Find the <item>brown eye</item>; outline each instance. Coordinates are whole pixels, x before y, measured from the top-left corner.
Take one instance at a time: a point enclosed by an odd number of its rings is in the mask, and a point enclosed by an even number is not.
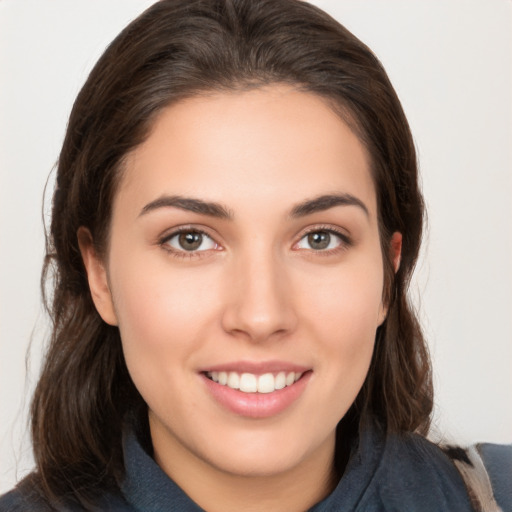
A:
[[[170,246],[174,251],[181,252],[199,252],[217,248],[218,247],[215,241],[205,233],[198,231],[191,230],[189,231],[182,231],[170,236],[164,243]]]
[[[331,241],[331,233],[324,231],[319,231],[317,232],[311,233],[307,235],[308,244],[312,249],[317,250],[323,250],[328,248]]]
[[[193,251],[198,249],[202,245],[203,238],[202,234],[197,232],[187,232],[181,233],[178,237],[178,242],[181,248],[187,251]]]
[[[322,229],[309,232],[302,237],[296,246],[299,249],[306,249],[312,251],[328,251],[346,245],[350,245],[350,242],[347,237],[332,230]]]

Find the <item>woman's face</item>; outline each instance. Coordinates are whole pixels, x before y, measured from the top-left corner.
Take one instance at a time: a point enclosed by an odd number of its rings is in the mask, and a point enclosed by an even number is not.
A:
[[[366,377],[373,351],[375,332],[387,313],[382,303],[383,267],[377,220],[376,197],[365,149],[344,122],[319,97],[283,86],[274,86],[246,92],[216,94],[185,100],[163,111],[146,141],[129,156],[114,204],[108,255],[105,264],[93,264],[85,253],[93,295],[100,314],[109,323],[119,325],[126,362],[132,379],[148,405],[155,458],[171,476],[192,466],[237,475],[273,475],[303,468],[324,467],[332,462],[336,426],[356,397]]]

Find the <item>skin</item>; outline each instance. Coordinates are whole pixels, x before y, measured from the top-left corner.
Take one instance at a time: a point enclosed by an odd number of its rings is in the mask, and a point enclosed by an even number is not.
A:
[[[185,100],[162,111],[146,141],[129,155],[114,203],[108,252],[105,261],[96,256],[88,230],[81,228],[78,235],[95,305],[105,322],[119,326],[126,362],[134,382],[147,403],[156,463],[198,504],[209,511],[254,510],[305,510],[326,496],[336,484],[332,465],[336,426],[355,399],[365,379],[373,352],[375,332],[386,316],[386,306],[382,303],[383,265],[378,231],[376,197],[365,148],[344,122],[318,96],[276,85],[246,92],[214,94]],[[237,414],[223,407],[206,389],[204,371],[210,367],[238,361],[264,363],[278,360],[308,368],[307,381],[299,397],[281,412],[260,419]],[[221,204],[231,218],[223,218],[163,204],[162,198],[180,196]],[[297,205],[323,195],[348,194],[362,203],[334,206],[298,216],[291,214]],[[206,232],[198,251],[184,251],[174,233],[178,227]],[[328,249],[313,247],[307,233],[332,231]],[[397,268],[399,260],[401,236],[395,232],[389,246]]]

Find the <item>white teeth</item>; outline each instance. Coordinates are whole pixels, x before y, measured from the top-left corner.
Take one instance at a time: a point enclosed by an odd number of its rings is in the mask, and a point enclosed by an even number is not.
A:
[[[233,389],[239,389],[240,385],[240,378],[238,374],[234,372],[230,372],[228,375],[227,384],[227,386]]]
[[[259,376],[257,386],[257,391],[260,393],[269,393],[275,391],[275,381],[274,376],[270,373]]]
[[[293,384],[300,379],[303,373],[297,372],[292,372],[286,373],[283,371],[276,374],[268,373],[257,376],[257,375],[249,373],[238,374],[237,372],[213,371],[215,372],[207,372],[207,376],[212,380],[222,385],[225,385],[233,389],[238,389],[243,392],[248,393],[270,393],[274,391],[282,389]]]
[[[258,390],[257,387],[257,378],[255,375],[248,373],[243,373],[240,378],[240,390],[247,393],[250,392],[255,392]]]
[[[285,372],[280,372],[276,375],[275,379],[275,383],[274,385],[276,390],[283,389],[286,385],[286,376]]]

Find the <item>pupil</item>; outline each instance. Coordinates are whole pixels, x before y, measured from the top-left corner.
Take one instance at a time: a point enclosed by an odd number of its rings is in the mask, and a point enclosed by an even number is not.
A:
[[[191,251],[196,249],[201,245],[202,241],[202,234],[195,232],[189,232],[185,233],[181,233],[179,236],[179,243],[182,248],[188,251]]]
[[[319,250],[325,249],[329,246],[330,240],[330,233],[323,231],[312,233],[308,235],[308,242],[310,246],[314,249]]]

